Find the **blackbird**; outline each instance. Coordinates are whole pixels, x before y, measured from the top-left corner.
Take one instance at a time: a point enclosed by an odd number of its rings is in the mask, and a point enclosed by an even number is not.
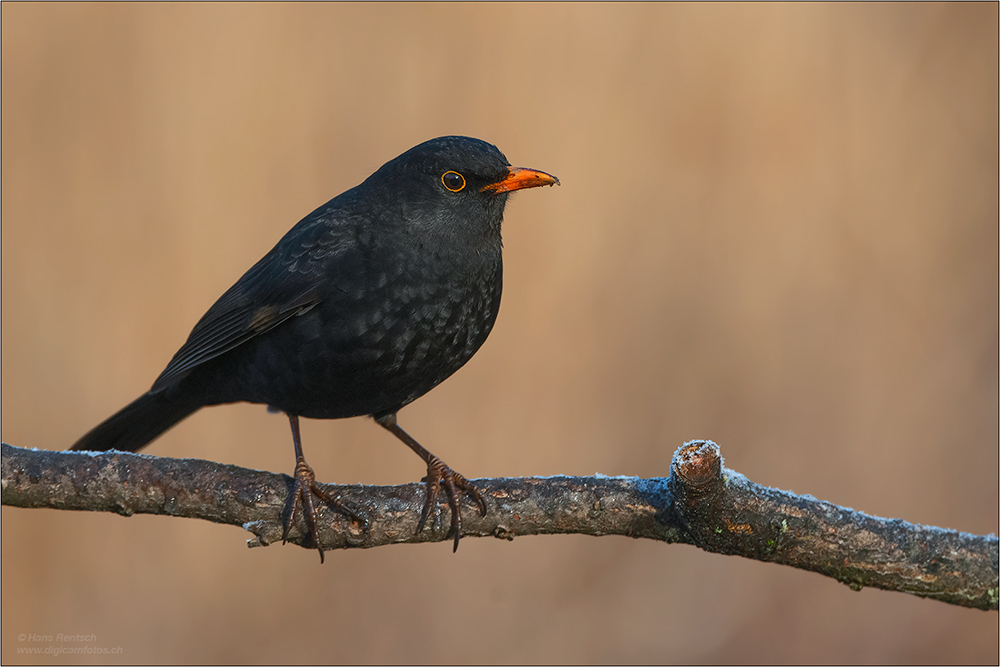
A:
[[[451,512],[450,532],[456,551],[461,533],[460,494],[471,496],[485,517],[487,505],[474,485],[420,445],[397,424],[396,413],[460,369],[484,343],[497,318],[502,291],[501,222],[509,193],[517,190],[560,183],[554,176],[540,171],[513,167],[495,146],[472,137],[448,136],[425,141],[385,164],[361,184],[340,194],[299,221],[208,310],[147,392],[80,438],[71,449],[136,451],[201,407],[242,401],[264,404],[289,416],[296,459],[294,484],[284,518],[284,541],[300,510],[323,560],[317,537],[315,496],[354,520],[365,521],[316,484],[314,473],[303,457],[298,418],[334,419],[368,415],[416,452],[427,465],[426,495],[417,530],[422,530],[443,486]]]

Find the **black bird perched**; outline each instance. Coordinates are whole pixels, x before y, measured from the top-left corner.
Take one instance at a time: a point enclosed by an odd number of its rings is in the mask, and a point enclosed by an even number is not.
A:
[[[383,165],[360,185],[340,194],[302,219],[207,311],[149,391],[84,435],[71,449],[136,451],[203,406],[243,401],[264,404],[289,416],[296,458],[295,483],[284,527],[284,539],[301,506],[306,523],[320,552],[313,495],[355,519],[359,518],[318,485],[302,453],[298,417],[330,419],[369,415],[414,450],[427,464],[427,492],[417,531],[422,529],[443,485],[452,514],[450,534],[457,549],[461,529],[459,492],[472,496],[484,517],[487,509],[478,489],[424,448],[397,425],[396,412],[434,387],[463,366],[487,339],[498,313],[502,290],[501,223],[509,192],[559,182],[545,172],[512,167],[497,147],[472,137],[448,136],[424,142]]]

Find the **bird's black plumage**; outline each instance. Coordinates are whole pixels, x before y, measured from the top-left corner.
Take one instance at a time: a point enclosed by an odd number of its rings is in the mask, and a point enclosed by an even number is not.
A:
[[[502,288],[501,225],[506,198],[513,190],[559,183],[545,172],[512,168],[497,147],[477,139],[453,136],[426,141],[388,162],[359,185],[339,195],[303,218],[208,310],[148,392],[82,437],[72,449],[136,451],[200,407],[242,401],[265,404],[290,415],[297,455],[296,488],[306,506],[307,522],[315,530],[310,491],[327,500],[313,483],[298,441],[298,417],[329,419],[369,415],[410,445],[428,464],[428,495],[421,526],[442,482],[451,500],[456,546],[460,528],[455,494],[466,489],[486,508],[474,487],[422,448],[396,425],[395,413],[458,370],[483,345],[497,318]],[[289,524],[300,502],[296,495]]]

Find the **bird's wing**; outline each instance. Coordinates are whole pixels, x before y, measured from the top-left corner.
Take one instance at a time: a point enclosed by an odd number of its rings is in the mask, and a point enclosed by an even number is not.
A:
[[[188,338],[152,386],[152,393],[164,389],[185,376],[195,367],[217,357],[313,308],[322,298],[321,284],[328,276],[327,271],[335,255],[352,254],[348,251],[351,244],[318,219],[307,219],[294,228],[263,258],[256,264],[211,307],[195,326]]]

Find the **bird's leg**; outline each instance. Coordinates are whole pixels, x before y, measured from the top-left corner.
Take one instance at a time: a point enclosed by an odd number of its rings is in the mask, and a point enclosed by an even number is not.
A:
[[[424,460],[427,465],[426,485],[427,489],[426,498],[417,529],[418,534],[424,526],[443,484],[448,497],[448,503],[452,513],[451,527],[448,536],[454,536],[454,550],[457,551],[461,530],[461,520],[459,500],[459,491],[471,495],[478,505],[482,516],[486,516],[487,510],[485,502],[477,488],[460,474],[452,470],[441,460],[424,448],[397,424],[395,412],[375,416],[375,421],[393,434],[408,446]]]
[[[301,505],[307,528],[319,553],[322,563],[324,559],[324,553],[319,541],[316,518],[317,512],[313,499],[314,495],[342,514],[364,526],[367,521],[343,505],[339,500],[316,483],[314,471],[306,462],[302,451],[298,416],[288,414],[292,432],[296,458],[296,464],[294,474],[294,485],[289,501],[291,506],[287,511],[287,520],[284,525],[283,536],[283,545],[287,542],[290,526],[294,523]]]

